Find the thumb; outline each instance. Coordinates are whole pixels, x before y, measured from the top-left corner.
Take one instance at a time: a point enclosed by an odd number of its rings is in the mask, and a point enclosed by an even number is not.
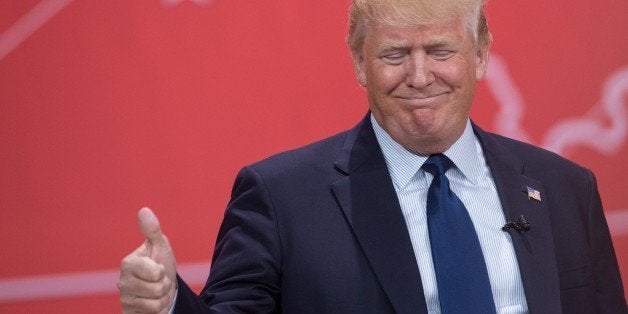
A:
[[[154,247],[168,247],[169,245],[166,238],[163,234],[160,227],[159,221],[155,215],[150,208],[144,207],[138,213],[138,222],[141,230],[147,241],[146,242],[149,252],[148,251],[150,257]]]
[[[166,236],[162,233],[159,222],[157,218],[150,208],[144,207],[138,213],[138,220],[140,228],[146,239],[145,243],[146,251],[148,257],[164,267],[165,273],[166,275],[171,281],[176,282],[176,261],[172,249]]]

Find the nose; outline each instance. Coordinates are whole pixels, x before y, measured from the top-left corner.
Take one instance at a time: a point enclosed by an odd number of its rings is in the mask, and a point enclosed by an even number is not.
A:
[[[406,85],[410,87],[421,88],[429,85],[435,81],[435,77],[430,66],[428,56],[424,53],[417,53],[412,55],[409,61],[406,65]]]

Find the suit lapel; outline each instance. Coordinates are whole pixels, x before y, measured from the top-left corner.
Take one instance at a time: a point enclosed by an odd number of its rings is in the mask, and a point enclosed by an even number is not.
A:
[[[343,212],[385,292],[397,313],[427,313],[418,267],[400,206],[382,154],[367,116],[360,125],[351,132],[346,142],[341,155],[334,165],[348,176],[332,184],[332,190]]]
[[[344,214],[392,305],[397,313],[427,313],[417,264],[400,206],[382,154],[367,116],[348,136],[335,167],[346,176],[332,184],[331,188]],[[483,146],[484,154],[492,173],[507,221],[516,221],[522,214],[532,226],[528,232],[509,231],[512,238],[530,312],[560,312],[560,294],[554,247],[548,208],[543,200],[545,194],[542,184],[524,174],[524,166],[519,158],[496,140],[494,136],[483,131],[474,125],[474,129]],[[540,192],[541,202],[528,197],[527,187]]]
[[[543,198],[546,194],[541,183],[523,174],[524,166],[519,158],[508,150],[491,135],[474,126],[475,131],[482,144],[485,156],[492,173],[507,221],[516,221],[523,215],[530,224],[531,228],[528,232],[519,232],[513,229],[508,231],[511,235],[517,258],[530,313],[542,312],[553,313],[560,313],[560,294],[553,238],[551,230],[549,211]],[[528,196],[528,187],[540,193],[540,201]]]

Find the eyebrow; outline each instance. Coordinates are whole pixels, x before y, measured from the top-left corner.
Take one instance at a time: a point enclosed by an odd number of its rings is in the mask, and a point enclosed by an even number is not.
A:
[[[426,47],[432,48],[436,48],[453,45],[452,44],[456,41],[452,39],[454,38],[447,37],[443,37],[441,38],[437,38],[428,42],[425,46]]]
[[[394,42],[390,41],[392,42],[385,42],[378,47],[376,51],[377,53],[381,53],[391,51],[409,49],[410,44],[402,42]]]
[[[375,52],[379,54],[391,51],[402,50],[409,49],[411,45],[407,42],[399,41],[388,41],[390,42],[385,42],[381,44]],[[432,49],[445,47],[455,45],[455,41],[454,38],[448,37],[442,37],[436,38],[427,42],[424,47]]]

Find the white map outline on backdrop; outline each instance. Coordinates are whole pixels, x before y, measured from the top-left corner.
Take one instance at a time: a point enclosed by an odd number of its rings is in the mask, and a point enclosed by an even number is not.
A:
[[[560,155],[568,155],[569,148],[577,146],[588,146],[603,154],[608,156],[618,151],[623,145],[628,135],[628,109],[625,103],[628,99],[628,66],[623,66],[609,75],[603,84],[600,101],[584,116],[576,118],[567,118],[559,121],[547,132],[544,141],[539,145]],[[522,96],[507,68],[505,60],[493,52],[490,57],[490,62],[486,77],[486,81],[490,91],[500,108],[494,119],[496,132],[502,135],[535,144],[532,139],[522,126],[521,121],[525,113],[525,103]]]
[[[625,103],[628,98],[628,65],[622,67],[610,74],[603,84],[601,94],[601,100],[583,117],[562,119],[547,132],[541,146],[560,154],[565,154],[573,147],[581,145],[590,147],[608,156],[619,150],[624,144],[628,135],[628,110]],[[42,275],[0,280],[0,303],[15,302],[41,299],[115,293],[117,292],[116,284],[119,273],[119,269],[84,272]],[[531,143],[532,139],[522,127],[521,123],[526,107],[523,97],[508,70],[505,60],[493,52],[486,79],[491,94],[495,98],[499,108],[494,120],[497,133]],[[30,36],[74,0],[42,0],[0,35],[0,62]],[[209,262],[179,264],[178,270],[190,285],[201,285],[205,282],[209,269]],[[609,226],[614,236],[621,237],[628,235],[628,209],[610,211],[606,214]],[[172,7],[186,1],[201,5],[211,4],[214,0],[161,0],[163,6]]]
[[[207,5],[213,2],[215,0],[161,0],[163,5],[167,7],[170,7],[175,6],[181,3],[181,2],[188,1],[192,2],[198,5]]]
[[[617,152],[626,142],[628,135],[628,107],[626,103],[628,99],[628,64],[612,72],[603,83],[601,93],[601,99],[583,117],[561,119],[546,133],[543,141],[540,146],[563,156],[568,155],[569,149],[578,146],[588,146],[607,156]],[[497,133],[513,138],[534,144],[532,138],[522,127],[522,121],[526,107],[522,94],[517,87],[504,59],[497,54],[492,53],[487,73],[485,79],[490,92],[497,102],[499,109],[494,118],[494,125]],[[610,230],[615,237],[622,237],[628,235],[628,209],[605,210]]]

